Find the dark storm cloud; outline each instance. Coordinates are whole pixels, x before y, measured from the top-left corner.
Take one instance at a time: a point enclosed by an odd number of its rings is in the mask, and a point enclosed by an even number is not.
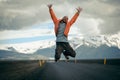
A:
[[[49,14],[45,13],[43,13],[45,12],[43,11],[48,12],[44,10],[48,9],[47,8],[45,3],[47,2],[44,0],[33,0],[35,1],[31,0],[7,0],[5,1],[1,1],[0,4],[0,30],[13,29],[20,29],[25,27],[30,26],[36,23],[47,19],[45,18],[47,17],[43,17]]]
[[[99,28],[102,34],[115,34],[119,32],[120,32],[120,26],[119,28],[120,24],[120,0],[100,0],[98,1],[103,1],[101,2],[107,5],[109,5],[109,8],[106,8],[105,6],[103,14],[104,13],[108,13],[104,15],[98,15],[98,18],[100,16],[104,21],[104,23],[100,25],[99,24]]]
[[[113,5],[118,6],[120,5],[120,0],[99,0],[99,1],[104,3]]]
[[[66,15],[73,15],[75,11],[74,10],[75,7],[80,6],[84,9],[83,10],[81,17],[84,18],[84,17],[87,18],[100,19],[104,22],[98,25],[98,28],[101,34],[114,34],[118,32],[120,32],[120,26],[119,28],[120,22],[120,8],[119,3],[120,5],[120,0],[1,0],[0,3],[0,30],[5,30],[7,29],[12,30],[19,29],[31,26],[37,23],[41,23],[45,21],[50,20],[50,18],[47,6],[46,5],[50,3],[51,3],[54,5],[53,7],[57,16],[60,17]],[[78,24],[79,26],[79,21]]]
[[[50,19],[49,13],[48,11],[47,4],[50,4],[51,3],[57,7],[55,10],[56,10],[56,12],[58,15],[59,16],[58,12],[60,12],[58,11],[66,6],[63,6],[62,8],[58,9],[59,5],[61,5],[65,2],[67,1],[59,0],[56,1],[52,0],[3,0],[1,1],[0,2],[0,30],[14,30],[23,28],[31,26],[37,23],[38,23],[42,22],[41,23]]]
[[[91,0],[91,1],[89,0],[85,2],[84,0],[84,2],[80,4],[81,3],[76,3],[82,6],[84,10],[83,13],[83,15],[87,16],[86,15],[95,19],[102,19],[103,21],[103,23],[100,23],[99,27],[98,25],[98,29],[99,29],[101,34],[115,34],[119,32],[120,32],[120,26],[119,28],[120,24],[120,0]]]

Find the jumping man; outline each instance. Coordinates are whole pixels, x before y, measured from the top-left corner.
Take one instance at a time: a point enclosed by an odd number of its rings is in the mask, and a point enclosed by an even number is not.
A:
[[[83,9],[79,7],[75,9],[77,10],[77,11],[70,21],[68,21],[68,16],[64,16],[62,19],[58,19],[55,14],[52,8],[52,4],[49,4],[48,6],[51,17],[54,23],[54,27],[55,25],[54,29],[56,37],[56,43],[55,56],[55,60],[56,62],[60,59],[61,55],[62,52],[67,60],[69,59],[69,56],[74,57],[76,56],[76,53],[70,45],[68,41],[68,35],[71,25],[75,22],[79,15],[82,10]]]

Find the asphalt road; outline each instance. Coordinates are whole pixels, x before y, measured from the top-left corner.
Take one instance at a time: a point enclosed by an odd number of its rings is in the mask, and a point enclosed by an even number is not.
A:
[[[41,66],[40,67],[39,61],[3,61],[1,62],[0,60],[0,80],[120,80],[120,65],[111,65],[105,64],[107,65],[95,63],[83,63],[63,62],[47,62]]]
[[[63,62],[58,62],[56,63],[46,63],[39,79],[40,80],[120,80],[120,66],[115,65],[111,65],[97,64],[90,64],[76,63],[78,64],[67,62],[69,63]]]
[[[27,60],[23,61],[0,61],[0,80],[38,80],[40,75],[40,73],[42,69],[42,66],[40,69],[39,62],[39,61],[32,60],[34,61],[30,60],[25,61]]]

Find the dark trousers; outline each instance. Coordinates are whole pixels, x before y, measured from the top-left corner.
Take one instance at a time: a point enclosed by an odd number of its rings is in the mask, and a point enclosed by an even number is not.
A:
[[[61,56],[61,52],[62,54],[63,52],[64,56],[68,56],[75,57],[76,55],[76,53],[71,46],[70,46],[68,42],[56,42],[55,56],[55,61],[59,60]]]

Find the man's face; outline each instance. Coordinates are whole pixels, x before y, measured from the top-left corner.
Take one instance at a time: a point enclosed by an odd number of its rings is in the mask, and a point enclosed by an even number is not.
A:
[[[61,19],[66,23],[67,23],[68,19],[68,18],[69,17],[65,16]]]

